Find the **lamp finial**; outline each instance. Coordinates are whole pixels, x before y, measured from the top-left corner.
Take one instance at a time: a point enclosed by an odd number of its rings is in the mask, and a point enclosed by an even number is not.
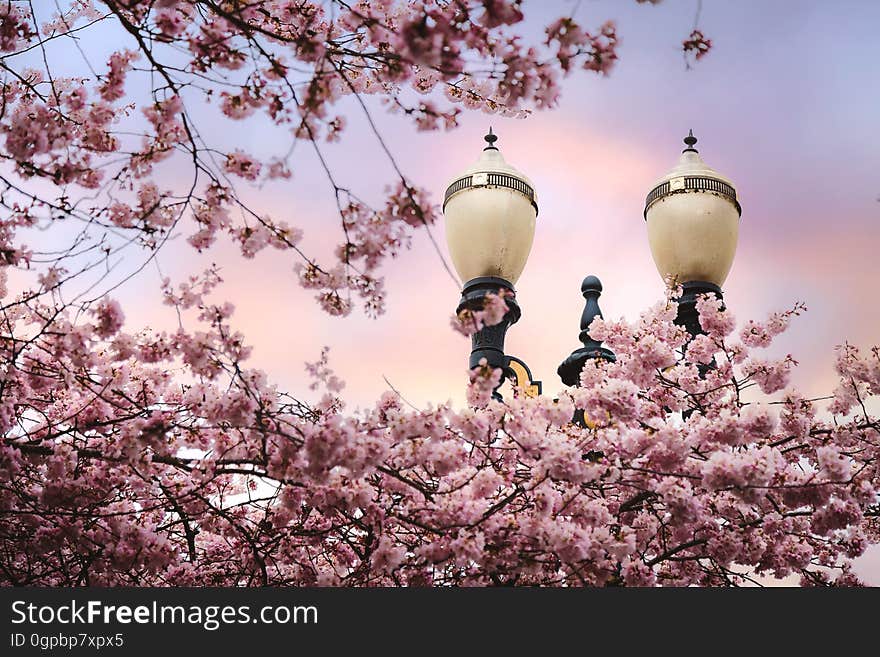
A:
[[[693,135],[692,129],[689,129],[689,133],[687,137],[683,140],[687,147],[683,152],[698,152],[694,147],[698,140]]]
[[[493,132],[492,127],[490,126],[488,134],[484,136],[484,140],[489,144],[483,150],[498,150],[494,144],[498,138]]]

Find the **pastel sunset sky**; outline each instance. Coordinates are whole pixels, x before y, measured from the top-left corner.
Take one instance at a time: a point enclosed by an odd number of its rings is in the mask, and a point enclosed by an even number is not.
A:
[[[578,344],[581,278],[590,273],[601,277],[605,290],[600,302],[606,318],[633,317],[662,296],[662,282],[651,259],[642,212],[646,192],[676,161],[689,128],[705,161],[735,182],[743,209],[738,253],[725,287],[725,303],[739,319],[759,318],[804,300],[810,312],[795,321],[779,347],[801,362],[794,382],[805,394],[827,395],[835,385],[832,348],[845,340],[864,348],[880,342],[880,201],[880,39],[880,2],[849,0],[825,2],[704,1],[698,25],[713,42],[712,52],[688,71],[679,44],[694,26],[696,0],[668,0],[656,6],[611,0],[578,2],[574,17],[590,28],[614,18],[621,38],[620,60],[608,78],[581,71],[564,80],[559,107],[519,120],[466,111],[455,132],[418,133],[410,123],[368,100],[368,105],[399,166],[415,184],[430,189],[438,203],[449,181],[478,157],[487,127],[493,127],[505,158],[534,181],[541,207],[532,254],[516,289],[524,317],[508,332],[508,352],[525,360],[551,396],[561,388],[555,368]],[[252,361],[292,394],[309,399],[303,363],[317,358],[323,345],[331,346],[331,365],[348,383],[344,394],[351,407],[370,405],[391,384],[413,405],[463,400],[469,342],[448,327],[460,293],[424,231],[417,231],[411,249],[387,265],[388,311],[375,321],[356,311],[343,320],[322,314],[296,279],[289,256],[268,250],[247,261],[226,243],[198,257],[180,236],[157,259],[162,274],[178,281],[216,261],[226,282],[219,293],[237,306],[234,322],[254,347]],[[300,144],[292,160],[293,179],[259,189],[239,189],[254,208],[305,230],[304,251],[326,257],[341,237],[332,191],[310,150]],[[336,176],[361,196],[379,205],[385,186],[394,183],[394,171],[355,104],[341,106],[350,123],[341,143],[326,146],[326,154]],[[114,293],[127,311],[127,328],[175,326],[175,311],[161,304],[158,268],[150,266]],[[286,151],[264,121],[229,122],[208,117],[203,128],[218,149],[240,145],[259,157]],[[539,40],[543,24],[576,7],[574,2],[526,2],[527,35]],[[880,586],[880,550],[861,559],[859,574]],[[442,222],[430,231],[448,260]],[[174,187],[175,171],[165,171],[159,186]],[[88,42],[84,48],[97,54],[114,45]]]
[[[743,208],[738,254],[724,290],[728,306],[740,319],[757,318],[805,300],[810,312],[794,323],[782,346],[802,363],[797,382],[805,392],[826,393],[833,382],[832,347],[845,340],[864,347],[877,342],[880,306],[872,301],[880,275],[880,175],[880,151],[877,140],[880,87],[876,75],[879,47],[871,32],[880,17],[880,5],[865,2],[791,3],[705,2],[699,25],[713,40],[713,52],[687,71],[678,44],[692,26],[696,2],[670,1],[655,7],[628,2],[582,2],[575,16],[590,26],[614,17],[623,40],[619,63],[608,78],[578,72],[564,81],[560,107],[518,121],[472,112],[463,114],[458,131],[419,133],[407,122],[370,102],[377,124],[404,173],[439,199],[451,178],[478,158],[486,128],[493,126],[506,159],[534,180],[541,207],[532,254],[517,287],[524,318],[509,332],[509,350],[526,360],[551,394],[561,387],[554,370],[577,344],[581,278],[596,273],[606,288],[600,303],[606,317],[634,317],[663,293],[650,253],[642,213],[645,193],[676,162],[686,130],[693,128],[703,159],[735,182]],[[378,321],[356,312],[340,320],[313,311],[309,292],[297,287],[288,257],[268,250],[247,261],[223,244],[199,258],[184,244],[175,244],[158,258],[163,273],[177,280],[211,262],[220,263],[226,283],[220,292],[237,304],[237,323],[255,346],[254,360],[293,390],[302,385],[302,363],[329,344],[333,364],[347,381],[351,404],[369,404],[384,386],[383,375],[414,404],[461,399],[468,341],[450,332],[448,322],[459,293],[424,231],[417,232],[411,249],[386,266],[389,308]],[[305,229],[304,250],[326,256],[341,238],[330,186],[309,150],[298,145],[292,161],[293,180],[255,190],[240,186],[253,207]],[[355,107],[344,108],[350,125],[342,142],[324,147],[336,177],[366,198],[380,204],[385,187],[395,181],[392,168]],[[262,120],[234,124],[218,120],[214,143],[243,146],[260,156],[279,152],[278,142]],[[161,323],[162,310],[153,305],[158,272],[148,269],[122,292],[140,301],[129,323]],[[525,4],[536,27],[572,7],[566,2]],[[434,239],[448,260],[442,222],[430,229]],[[175,172],[165,172],[169,187]]]

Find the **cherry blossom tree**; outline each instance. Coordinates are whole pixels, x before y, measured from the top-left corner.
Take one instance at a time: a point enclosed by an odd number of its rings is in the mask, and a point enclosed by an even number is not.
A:
[[[123,331],[124,311],[99,283],[70,294],[71,284],[106,268],[121,254],[147,262],[178,234],[199,252],[230,238],[248,259],[269,246],[290,254],[301,286],[314,291],[321,310],[345,316],[359,303],[369,315],[383,310],[382,267],[420,231],[427,237],[438,213],[428,194],[403,174],[378,130],[375,135],[398,175],[381,207],[371,207],[325,163],[323,144],[346,136],[342,101],[352,101],[374,126],[364,98],[373,95],[420,130],[453,129],[461,110],[518,115],[557,104],[559,79],[580,69],[607,75],[617,57],[613,22],[589,30],[567,15],[546,26],[544,43],[528,44],[514,30],[524,17],[520,2],[310,2],[303,0],[73,0],[42,17],[48,3],[0,0],[0,67],[3,71],[0,254],[0,351],[0,582],[9,585],[741,585],[760,577],[797,575],[804,584],[856,584],[850,561],[880,539],[880,421],[869,413],[869,397],[880,394],[880,353],[843,345],[836,354],[840,386],[825,400],[805,399],[788,385],[796,361],[761,356],[802,307],[736,329],[733,314],[708,297],[699,303],[704,334],[691,338],[675,321],[673,293],[632,323],[595,320],[590,333],[616,351],[616,362],[589,361],[577,386],[556,399],[509,394],[505,401],[491,398],[501,373],[482,366],[471,373],[466,410],[444,405],[412,410],[392,391],[367,410],[348,411],[326,351],[306,368],[320,401],[311,405],[280,389],[248,363],[248,339],[235,329],[232,303],[215,300],[223,282],[217,269],[162,286],[164,303],[199,320],[174,331]],[[322,163],[337,205],[340,242],[332,262],[321,262],[301,249],[302,231],[249,206],[237,189],[291,176],[291,151],[306,143]],[[193,107],[213,107],[229,123],[256,116],[290,134],[290,148],[267,160],[241,146],[225,152],[212,145]],[[113,29],[120,45],[103,63],[84,61],[78,75],[56,75],[52,55],[98,29]],[[464,334],[499,321],[506,310],[501,296],[481,310],[452,322]],[[161,168],[186,162],[191,177],[170,190],[157,183]],[[60,230],[68,238],[61,248],[27,247],[36,231]],[[711,44],[696,28],[681,46],[685,55],[703,56]],[[148,101],[130,101],[144,84]],[[19,284],[32,271],[35,284]]]

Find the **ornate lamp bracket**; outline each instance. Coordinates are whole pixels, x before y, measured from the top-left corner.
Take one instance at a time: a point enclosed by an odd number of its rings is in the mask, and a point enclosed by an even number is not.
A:
[[[507,374],[513,381],[515,386],[521,389],[526,397],[536,397],[542,394],[542,382],[534,380],[531,372],[528,366],[521,359],[511,356],[506,356],[506,366]]]

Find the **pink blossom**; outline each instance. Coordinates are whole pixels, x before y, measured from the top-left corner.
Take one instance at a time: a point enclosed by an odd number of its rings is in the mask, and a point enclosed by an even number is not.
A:
[[[271,179],[289,179],[292,174],[288,167],[287,163],[281,160],[271,160],[267,169],[267,177]]]
[[[123,86],[125,81],[126,73],[130,70],[131,64],[137,57],[137,53],[130,51],[119,51],[112,54],[108,62],[108,66],[109,70],[99,91],[102,98],[106,101],[110,102],[120,99],[124,94],[124,90]]]
[[[783,313],[773,313],[766,322],[761,323],[749,320],[740,332],[740,338],[747,347],[766,347],[770,345],[774,337],[786,330],[792,318],[799,315],[807,309],[803,303],[798,303],[791,309]]]
[[[345,387],[345,383],[335,375],[333,371],[329,366],[329,347],[323,347],[319,360],[313,363],[306,363],[306,370],[313,380],[310,386],[311,390],[316,390],[320,386],[324,386],[330,393],[338,393]]]
[[[42,25],[41,30],[46,36],[59,33],[62,34],[69,32],[76,24],[82,18],[93,20],[101,17],[102,13],[94,7],[92,0],[73,0],[67,10],[56,12],[53,16],[52,20]]]
[[[478,367],[474,368],[470,373],[470,384],[467,389],[467,393],[468,403],[472,406],[480,408],[486,406],[491,401],[493,391],[497,388],[501,381],[502,371],[499,367],[495,369],[488,367],[486,359],[482,359]]]
[[[326,140],[329,142],[338,142],[341,138],[341,134],[345,128],[346,124],[346,119],[342,116],[338,116],[327,123],[327,133]]]
[[[850,459],[842,454],[833,446],[825,446],[817,448],[817,460],[820,470],[821,475],[831,481],[845,481],[849,479],[851,475],[851,463]]]
[[[685,55],[692,53],[695,55],[695,59],[698,60],[705,56],[711,49],[712,43],[711,39],[706,38],[701,30],[694,29],[687,39],[684,40],[682,44]]]
[[[772,393],[785,388],[788,384],[791,370],[797,363],[788,355],[784,359],[774,360],[766,360],[758,358],[753,358],[742,366],[744,375],[753,379],[764,393]]]
[[[397,568],[405,559],[405,550],[400,546],[386,536],[382,536],[379,540],[379,544],[373,553],[371,559],[371,563],[372,567],[384,572],[391,572]]]
[[[731,333],[735,327],[735,319],[730,312],[722,309],[723,304],[722,301],[713,295],[704,294],[699,296],[696,305],[700,318],[700,324],[703,329],[710,337],[721,338],[725,337]]]
[[[510,293],[503,289],[499,289],[498,293],[488,293],[483,300],[483,307],[479,310],[464,309],[458,315],[451,317],[451,325],[454,330],[468,337],[479,331],[486,326],[493,326],[500,323],[509,311],[509,307],[504,300]]]
[[[13,52],[24,47],[36,33],[27,14],[20,5],[10,2],[0,5],[0,38],[0,52]]]
[[[480,18],[480,23],[484,25],[488,28],[493,28],[502,25],[511,25],[519,22],[523,20],[523,14],[520,9],[520,2],[508,2],[504,0],[483,0],[482,4],[485,11]]]
[[[237,150],[227,155],[225,166],[225,171],[249,180],[256,180],[259,174],[261,167],[260,163],[250,156],[239,150]]]
[[[739,423],[745,436],[746,436],[752,441],[759,441],[764,440],[770,436],[776,427],[777,419],[766,404],[751,404],[742,409],[740,416]]]
[[[98,320],[95,330],[97,335],[102,338],[109,338],[118,332],[122,327],[124,320],[124,315],[118,302],[112,299],[106,299],[99,304],[95,310],[95,314]]]
[[[711,363],[715,355],[718,351],[718,347],[710,337],[706,335],[700,334],[695,336],[688,344],[687,349],[687,356],[690,361],[695,363],[706,364]]]

